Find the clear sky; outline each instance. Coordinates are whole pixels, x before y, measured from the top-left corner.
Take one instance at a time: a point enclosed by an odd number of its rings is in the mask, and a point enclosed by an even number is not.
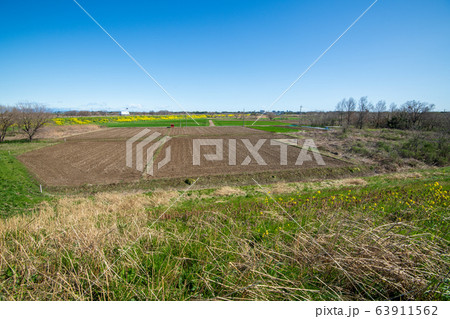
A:
[[[237,0],[161,0],[157,1],[123,0],[77,0],[81,5],[126,49],[188,110],[229,111],[266,109],[374,0],[259,0],[255,1]],[[0,0],[0,103],[10,105],[23,101],[33,101],[47,104],[50,108],[96,110],[120,110],[128,106],[133,111],[166,109],[181,111],[72,0]],[[273,108],[277,110],[297,110],[301,104],[304,110],[332,110],[340,99],[351,96],[358,98],[366,94],[373,103],[380,99],[401,104],[407,100],[414,99],[435,103],[437,110],[450,110],[450,0],[380,0]]]

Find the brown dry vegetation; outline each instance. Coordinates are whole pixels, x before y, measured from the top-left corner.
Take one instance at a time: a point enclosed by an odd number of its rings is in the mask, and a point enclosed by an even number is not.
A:
[[[213,197],[192,193],[183,196],[178,204],[171,207],[181,193],[158,191],[149,195],[137,193],[100,193],[90,197],[74,196],[58,199],[52,203],[45,202],[31,215],[17,216],[0,221],[0,295],[3,300],[120,300],[140,299],[163,300],[203,299],[236,300],[319,300],[424,299],[435,298],[438,283],[448,270],[448,242],[437,233],[433,235],[419,230],[420,216],[391,220],[392,216],[366,212],[361,209],[378,202],[381,206],[384,194],[370,189],[358,195],[362,202],[347,201],[328,207],[329,198],[338,194],[334,192],[322,196],[316,191],[302,196],[291,194],[277,200],[283,208],[269,201],[271,197],[257,191],[223,188],[211,192]],[[445,199],[442,187],[432,186],[433,196]],[[428,200],[419,192],[430,192],[421,185],[414,200]],[[346,184],[359,188],[363,183],[359,180],[348,180]],[[296,201],[302,201],[300,212],[295,210],[286,215],[286,211],[301,204]],[[448,216],[438,209],[430,209],[427,214],[441,214]],[[400,189],[399,193],[410,198],[411,191]],[[272,189],[292,190],[284,185],[278,185]],[[235,200],[226,199],[219,201],[212,199],[222,195]],[[289,218],[289,214],[295,214],[298,225]],[[318,198],[309,204],[306,200],[314,195]],[[399,214],[400,210],[395,209],[392,213]]]
[[[305,138],[313,138],[319,149],[343,158],[349,160],[370,165],[377,165],[380,171],[393,171],[413,168],[426,168],[432,166],[447,166],[450,162],[450,141],[448,132],[431,132],[409,131],[387,129],[369,130],[371,129],[359,130],[348,128],[339,128],[329,131],[306,129],[296,135]]]
[[[34,138],[40,140],[49,140],[66,138],[82,134],[103,130],[106,128],[96,125],[73,125],[61,126],[47,125],[38,130]],[[8,137],[7,140],[20,140],[26,138],[26,134],[18,133]]]
[[[218,189],[212,194],[215,196],[224,196],[241,195],[245,195],[245,192],[242,190],[238,188],[228,187],[230,186],[226,186]]]

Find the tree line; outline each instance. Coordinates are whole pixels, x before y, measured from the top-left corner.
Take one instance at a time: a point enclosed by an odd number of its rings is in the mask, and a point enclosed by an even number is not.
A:
[[[26,134],[28,140],[31,142],[36,134],[53,116],[49,110],[44,105],[36,103],[20,103],[12,107],[0,105],[0,142],[4,141],[7,134],[10,129],[16,128]]]
[[[335,110],[338,116],[339,125],[344,126],[353,125],[360,129],[365,125],[372,126],[378,128],[411,129],[419,129],[424,128],[426,115],[434,109],[434,104],[413,100],[406,102],[399,107],[394,103],[391,103],[388,108],[386,101],[381,100],[374,104],[368,100],[367,96],[363,96],[358,101],[353,98],[344,99],[336,105]]]

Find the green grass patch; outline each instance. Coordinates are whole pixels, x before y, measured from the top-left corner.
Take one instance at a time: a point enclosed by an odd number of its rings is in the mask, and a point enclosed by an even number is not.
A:
[[[218,120],[214,119],[213,121],[216,126],[243,126],[244,121],[240,120]],[[286,125],[286,123],[275,121],[268,121],[260,120],[255,123],[255,125],[262,126],[266,126],[266,125],[270,126],[275,125]],[[245,121],[245,126],[252,126],[252,125],[255,121],[254,119],[250,120],[250,119],[246,120]]]
[[[298,122],[299,118],[300,117],[275,117],[275,120],[281,120],[292,121],[297,120]]]
[[[251,126],[251,128],[252,128],[264,131],[278,133],[292,133],[297,132],[300,130],[294,128],[278,126]]]
[[[25,152],[51,145],[51,143],[39,142],[32,143],[19,141],[20,142],[8,142],[0,144],[0,194],[1,198],[0,205],[0,217],[10,217],[19,214],[28,213],[37,204],[49,198],[40,192],[39,185],[32,177],[22,163],[14,157]]]
[[[186,120],[182,119],[175,119],[173,120],[158,120],[142,121],[120,122],[111,122],[102,124],[103,126],[110,127],[169,127],[172,123],[175,127],[196,126],[209,126],[209,119],[195,119],[197,120],[189,119]]]

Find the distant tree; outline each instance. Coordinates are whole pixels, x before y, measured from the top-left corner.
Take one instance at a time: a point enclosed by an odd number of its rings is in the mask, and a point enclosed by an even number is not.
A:
[[[345,106],[344,108],[347,114],[347,125],[350,125],[351,121],[351,119],[352,115],[356,108],[356,100],[355,102],[354,98],[350,97],[347,101],[343,100],[345,101]]]
[[[89,111],[81,110],[83,111],[78,111],[77,116],[82,117],[86,117],[91,115],[91,112]]]
[[[425,114],[429,112],[434,108],[434,104],[430,104],[426,102],[423,102],[412,100],[404,103],[401,108],[401,112],[403,112],[407,118],[408,128],[415,128],[419,126],[422,119]]]
[[[270,120],[274,120],[276,116],[277,115],[273,112],[267,112],[266,115],[269,119]]]
[[[69,116],[76,116],[78,115],[78,111],[74,110],[70,110],[72,111],[68,111],[64,112],[64,115]]]
[[[388,124],[389,127],[389,123],[395,115],[398,110],[397,105],[396,103],[391,103],[389,106]]]
[[[336,113],[337,112],[339,120],[339,125],[342,126],[343,124],[343,118],[345,110],[346,101],[344,98],[342,101],[338,102],[338,103],[335,108]]]
[[[367,97],[361,97],[359,101],[358,108],[358,112],[357,127],[361,130],[365,122],[367,115],[369,112],[373,107],[371,103],[369,102]]]
[[[376,113],[376,126],[377,128],[381,126],[382,118],[383,120],[383,115],[386,110],[386,102],[383,100],[381,100],[377,102],[374,108],[374,110]]]
[[[0,142],[3,142],[6,136],[8,129],[14,124],[15,120],[15,112],[12,108],[0,105]]]
[[[389,111],[392,113],[394,113],[398,110],[397,108],[397,104],[395,103],[391,103],[389,107]]]
[[[46,107],[40,104],[36,103],[21,103],[17,105],[17,123],[20,129],[26,133],[30,142],[31,142],[36,133],[49,121],[51,117],[50,113]]]

